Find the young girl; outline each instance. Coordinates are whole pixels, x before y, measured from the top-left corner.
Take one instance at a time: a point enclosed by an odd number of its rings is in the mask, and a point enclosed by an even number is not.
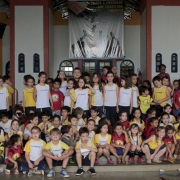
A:
[[[25,113],[27,117],[29,115],[29,111],[32,110],[36,110],[36,102],[35,102],[33,97],[34,89],[34,84],[35,82],[34,77],[30,76],[27,79],[26,86],[23,91],[23,106],[25,109]]]
[[[90,95],[95,93],[94,89],[88,84],[86,84],[86,80],[85,79],[80,77],[78,82],[79,84],[79,88],[75,90],[76,96],[76,105],[75,109],[76,107],[80,107],[84,110],[84,114],[83,117],[85,121],[86,122],[89,115],[89,105],[88,100]]]
[[[108,66],[104,66],[103,69],[103,74],[101,78],[102,82],[105,83],[107,82],[107,73],[110,72],[111,72],[111,68]]]
[[[142,144],[142,149],[145,154],[147,159],[147,163],[150,164],[152,160],[157,163],[161,163],[161,161],[159,160],[161,156],[163,156],[166,151],[166,146],[164,144],[163,139],[165,136],[165,128],[163,127],[159,127],[158,126],[156,135],[151,136],[149,139],[145,140]]]
[[[135,162],[134,158],[135,156],[135,152],[139,153],[138,154],[138,162],[141,163],[143,162],[143,154],[141,150],[142,138],[141,136],[142,132],[140,130],[139,126],[136,124],[134,123],[130,126],[129,131],[130,143],[131,145],[129,153],[129,160],[132,164],[133,163]]]
[[[146,139],[147,139],[151,137],[151,136],[156,134],[156,131],[159,124],[159,120],[155,117],[151,117],[153,118],[150,118],[148,124],[149,122],[148,127],[146,130],[145,132],[144,130],[145,134]]]
[[[34,97],[33,95],[35,102],[36,100],[36,106],[39,116],[40,116],[42,111],[45,110],[49,111],[50,116],[52,117],[52,112],[53,106],[52,97],[50,93],[50,90],[49,85],[45,84],[46,79],[46,75],[47,76],[45,72],[40,72],[38,76],[39,82],[35,87],[34,92]],[[51,107],[50,105],[51,103]]]
[[[175,157],[174,159],[173,154],[175,150],[175,146],[177,143],[175,136],[175,130],[173,126],[169,125],[167,125],[165,131],[166,129],[166,135],[164,139],[164,142],[166,146],[166,151],[164,159],[164,160],[168,161],[167,160],[171,162],[174,162],[175,161]]]
[[[163,108],[164,112],[167,112],[168,113],[170,118],[169,117],[169,122],[173,124],[176,123],[176,120],[174,116],[172,115],[171,114],[172,109],[170,105],[168,104],[166,104]]]
[[[173,87],[172,94],[171,94],[173,97],[173,114],[176,118],[180,112],[180,85],[178,80],[177,80],[173,82]]]
[[[66,79],[67,81],[66,75],[64,71],[60,70],[61,71],[58,71],[57,79],[58,77],[61,81],[61,86],[59,90],[65,95],[66,93],[67,83]]]
[[[122,124],[122,125],[124,129],[125,130],[129,129],[130,126],[127,115],[127,112],[123,112],[123,111],[119,113],[119,121],[117,121],[117,124]]]
[[[95,92],[92,96],[91,101],[91,106],[95,106],[98,107],[99,111],[98,117],[99,116],[101,118],[102,118],[103,108],[103,87],[101,81],[100,75],[96,73],[93,73],[91,83],[92,81],[92,86]]]
[[[74,80],[75,79],[71,78],[67,81],[67,91],[66,89],[64,96],[65,94],[64,102],[64,106],[67,106],[71,108],[71,114],[72,112],[73,107],[74,109],[74,105],[76,98],[76,94],[74,88]]]
[[[164,112],[161,116],[161,121],[163,122],[159,125],[165,127],[168,125],[174,126],[172,125],[173,124],[168,121],[170,121],[170,117],[168,113]]]
[[[111,144],[110,146],[111,140],[111,136],[112,135],[108,134],[108,123],[106,122],[102,122],[104,123],[100,123],[98,129],[99,134],[96,134],[95,137],[95,145],[97,146],[98,150],[96,160],[95,162],[97,165],[99,157],[102,155],[104,155],[107,159],[109,164],[114,164],[113,160],[110,157],[110,148],[112,148]]]
[[[134,118],[130,121],[130,125],[135,123],[136,124],[138,125],[142,133],[145,127],[144,122],[141,118],[141,112],[139,108],[135,108],[137,109],[134,109],[133,116]]]
[[[148,80],[144,80],[143,83],[144,86],[148,87],[149,94],[152,98],[152,89],[151,82]]]
[[[132,86],[131,81],[132,80],[128,77],[126,78],[122,77],[121,79],[121,83],[122,87],[120,89],[119,93],[118,102],[119,108],[117,108],[117,113],[118,111],[121,112],[126,112],[129,118],[129,113],[130,115],[132,111],[133,95],[133,91],[131,87]]]
[[[118,100],[117,102],[118,97],[119,87],[115,84],[113,83],[114,75],[112,72],[108,72],[107,75],[107,83],[104,87],[104,109],[107,119],[111,121],[111,125],[114,126],[116,122],[117,118],[115,117],[117,116],[116,111],[118,107]]]
[[[9,145],[8,154],[7,164],[5,174],[10,174],[10,172],[14,167],[14,174],[19,174],[19,170],[18,170],[21,163],[25,162],[24,161],[21,157],[22,152],[23,154],[22,148],[22,144],[21,137],[17,134],[15,134],[11,136],[9,141],[8,144]]]

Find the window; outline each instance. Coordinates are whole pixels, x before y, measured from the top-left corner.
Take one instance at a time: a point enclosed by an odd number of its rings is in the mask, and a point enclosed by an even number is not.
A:
[[[6,68],[5,66],[6,70],[6,75],[9,75],[10,77],[10,62],[9,60],[6,64]]]
[[[67,77],[72,77],[73,67],[73,66],[72,62],[68,60],[65,60],[61,62],[60,65],[59,70],[60,70],[64,71]]]
[[[125,60],[121,63],[120,68],[120,75],[123,76],[127,76],[134,73],[134,63],[130,60]]]
[[[159,65],[162,64],[162,54],[158,53],[156,55],[156,72],[160,72],[159,69]]]
[[[94,74],[92,73],[96,72],[95,66],[96,68],[96,62],[94,61],[84,61],[83,64],[84,68],[83,69],[84,72],[88,72],[90,74]]]
[[[21,73],[25,73],[25,56],[22,52],[20,55],[19,53],[18,60],[18,72]]]
[[[174,52],[171,56],[171,72],[173,73],[177,73],[178,71],[178,55],[175,53]]]
[[[40,71],[40,58],[39,54],[34,54],[33,59],[33,69],[34,73],[39,73]]]

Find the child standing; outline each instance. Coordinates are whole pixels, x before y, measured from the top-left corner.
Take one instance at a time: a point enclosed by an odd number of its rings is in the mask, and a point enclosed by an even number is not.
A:
[[[173,162],[176,160],[173,158],[173,154],[175,150],[175,146],[177,143],[175,136],[175,130],[173,126],[169,125],[167,125],[165,131],[166,129],[166,135],[164,139],[164,142],[166,146],[166,151],[165,155],[164,160],[167,160],[171,162]]]
[[[55,128],[50,131],[50,133],[51,141],[47,144],[46,145],[43,151],[43,155],[44,155],[47,162],[48,166],[50,170],[48,174],[47,173],[47,177],[51,177],[55,175],[55,172],[53,168],[55,166],[62,166],[62,170],[60,171],[60,175],[64,177],[69,177],[69,176],[66,171],[66,169],[68,162],[69,158],[73,153],[74,151],[67,145],[63,142],[59,140],[61,136],[60,137],[60,132],[58,128]],[[62,151],[65,150],[64,152]]]
[[[129,129],[130,126],[127,115],[127,112],[123,112],[123,111],[119,113],[119,122],[118,120],[117,124],[122,124],[122,125],[124,129],[125,130]]]
[[[139,89],[140,96],[138,97],[139,101],[140,109],[142,113],[141,116],[142,120],[145,121],[147,117],[147,110],[151,107],[149,106],[155,104],[151,102],[154,100],[150,97],[148,89],[146,86],[140,86]]]
[[[167,112],[168,113],[170,118],[169,121],[169,122],[173,124],[176,123],[176,120],[174,116],[172,115],[171,114],[172,109],[170,105],[168,104],[166,104],[163,108],[164,112]]]
[[[103,88],[101,80],[100,75],[96,73],[93,73],[92,78],[92,86],[95,92],[96,93],[92,94],[91,104],[92,108],[94,106],[98,107],[99,113],[99,117],[102,118],[103,108]]]
[[[61,81],[60,88],[59,89],[64,95],[65,96],[67,86],[67,82],[66,75],[64,71],[60,70],[59,72],[58,70],[58,74],[57,79],[58,77]]]
[[[100,117],[98,116],[99,114],[99,108],[95,106],[93,106],[90,110],[91,117],[89,118],[92,119],[95,121],[95,125],[98,126],[99,124]]]
[[[76,67],[76,69],[75,67],[73,71],[74,83],[75,81],[74,85],[74,89],[80,88],[79,87],[79,81],[78,83],[80,76],[81,78],[82,73],[80,68],[78,67]]]
[[[23,91],[23,108],[24,106],[26,116],[30,115],[29,114],[29,111],[32,110],[36,110],[36,103],[33,97],[34,91],[34,85],[35,81],[33,77],[32,76],[28,76],[27,79],[26,86]]]
[[[156,113],[157,117],[160,117],[163,111],[163,107],[166,103],[167,105],[168,100],[170,99],[170,95],[169,91],[167,87],[162,85],[162,82],[160,77],[158,76],[157,76],[153,78],[153,82],[155,87],[154,88],[153,97],[152,97],[154,102],[156,106],[155,105]]]
[[[173,108],[173,114],[174,116],[178,116],[178,115],[180,112],[180,88],[179,81],[173,83],[174,85],[172,93],[174,94],[172,94],[173,96],[173,103],[174,107],[173,105],[174,110]]]
[[[88,171],[91,175],[96,175],[96,173],[94,169],[94,165],[96,156],[97,149],[95,145],[90,141],[88,137],[89,133],[87,128],[86,127],[82,127],[81,129],[80,127],[79,133],[80,137],[80,141],[78,142],[77,143],[75,148],[76,152],[76,160],[78,165],[78,169],[76,173],[77,177],[78,176],[82,175],[85,171],[84,171],[82,166],[84,165],[88,166],[89,165],[90,167]]]
[[[35,126],[31,129],[32,137],[32,139],[27,142],[24,149],[25,152],[25,156],[26,162],[23,163],[21,167],[21,170],[26,173],[29,172],[29,176],[31,174],[32,170],[36,167],[38,167],[38,171],[43,174],[44,174],[44,171],[47,167],[47,165],[45,161],[44,162],[44,157],[42,153],[42,151],[45,149],[46,143],[38,137],[40,137],[41,129]]]
[[[142,134],[138,125],[134,123],[134,124],[131,125],[129,129],[129,133],[131,148],[130,146],[129,157],[129,161],[132,163],[134,163],[135,152],[137,151],[138,155],[138,162],[141,163],[143,162],[143,154],[141,149],[142,139],[141,134]]]
[[[78,126],[80,127],[85,125],[86,123],[82,117],[83,117],[84,112],[82,108],[78,107],[75,109],[75,114],[77,118],[78,122]]]
[[[118,103],[117,98],[118,100],[119,87],[115,84],[113,82],[114,76],[112,72],[108,72],[107,75],[107,83],[104,87],[104,109],[107,119],[111,121],[111,123],[112,127],[116,122],[117,118],[116,117],[116,111],[118,107]]]
[[[129,115],[130,113],[131,115],[133,103],[133,91],[131,87],[132,86],[131,81],[132,80],[128,77],[126,78],[122,77],[121,79],[121,83],[122,87],[120,88],[118,100],[119,109],[118,107],[117,111],[122,112],[126,112],[129,117]]]
[[[57,77],[53,82],[53,90],[50,91],[52,99],[53,106],[53,110],[52,115],[55,115],[56,114],[60,116],[60,111],[62,106],[63,107],[64,100],[64,96],[62,92],[59,90],[61,83],[61,82]]]
[[[40,116],[42,111],[45,110],[49,111],[50,116],[52,116],[53,103],[52,102],[52,97],[51,97],[49,85],[45,84],[46,79],[46,75],[47,76],[45,72],[40,72],[38,76],[39,78],[39,84],[36,85],[34,91],[34,96],[33,94],[34,99],[36,102],[36,106],[39,116]],[[51,103],[51,107],[50,105]]]

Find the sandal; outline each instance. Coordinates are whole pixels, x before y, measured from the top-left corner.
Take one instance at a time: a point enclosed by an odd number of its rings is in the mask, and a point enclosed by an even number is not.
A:
[[[17,169],[15,169],[14,174],[17,175],[19,174],[19,170]]]
[[[114,161],[112,159],[108,159],[108,163],[110,164],[114,164]]]
[[[125,164],[126,163],[125,158],[122,157],[122,163]]]
[[[118,163],[120,164],[122,162],[121,157],[118,157],[117,160]]]
[[[6,168],[5,173],[7,175],[11,174],[10,173],[10,170],[7,170]]]

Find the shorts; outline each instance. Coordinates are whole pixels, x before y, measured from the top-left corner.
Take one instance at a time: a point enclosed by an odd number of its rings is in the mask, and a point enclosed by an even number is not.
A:
[[[84,110],[83,117],[81,118],[87,118],[88,120],[89,116],[89,110]]]
[[[121,149],[117,149],[116,147],[116,153],[120,156],[122,156],[124,152],[122,148]]]
[[[53,166],[62,166],[63,161],[61,160],[59,161],[53,160]]]
[[[84,159],[84,156],[82,156],[82,165],[85,166],[90,166],[90,162],[89,155],[87,155]]]
[[[152,149],[148,146],[150,145],[146,143],[145,146],[146,144],[149,148],[151,156],[155,151],[155,149]],[[161,146],[158,152],[161,150],[162,150],[167,147],[164,145],[162,146]]]

